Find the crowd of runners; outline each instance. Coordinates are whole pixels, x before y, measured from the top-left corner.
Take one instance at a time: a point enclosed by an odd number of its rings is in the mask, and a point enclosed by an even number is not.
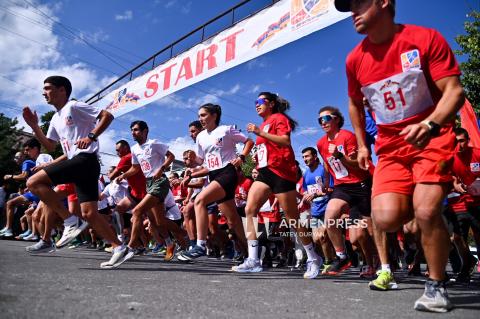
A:
[[[338,11],[352,11],[355,30],[367,36],[347,57],[349,113],[354,132],[343,129],[346,116],[335,106],[323,106],[318,111],[318,123],[324,133],[317,143],[301,151],[306,170],[302,172],[291,145],[291,136],[298,123],[287,114],[291,104],[277,93],[260,92],[255,100],[256,120],[245,128],[255,140],[251,139],[236,126],[222,123],[222,106],[208,103],[198,107],[198,118],[185,127],[197,147],[183,151],[184,170],[170,171],[175,157],[166,144],[150,137],[148,123],[139,120],[131,123],[130,129],[135,145],[120,139],[115,146],[120,163],[108,170],[108,176],[100,178],[99,145],[97,139],[113,120],[112,113],[70,98],[71,82],[63,76],[51,76],[44,80],[43,96],[56,110],[46,134],[39,127],[37,113],[25,106],[22,116],[35,134],[14,157],[22,172],[5,176],[4,181],[13,180],[24,184],[18,192],[10,194],[5,205],[6,222],[0,236],[36,242],[25,249],[31,254],[53,252],[59,248],[83,245],[110,253],[111,257],[99,266],[105,269],[114,269],[143,254],[159,254],[167,262],[174,260],[192,263],[199,258],[220,258],[232,272],[245,273],[260,272],[272,268],[290,267],[302,270],[304,279],[338,275],[352,267],[358,268],[358,276],[367,280],[370,289],[383,291],[398,288],[394,273],[402,269],[415,276],[426,276],[425,292],[415,303],[416,310],[444,312],[452,308],[445,286],[451,276],[459,283],[470,284],[478,259],[470,250],[469,245],[480,248],[480,149],[469,146],[469,132],[454,125],[455,115],[464,103],[463,90],[459,81],[460,71],[450,48],[438,31],[417,26],[394,24],[395,0],[335,0]],[[65,154],[55,159],[40,152],[42,145],[48,152],[53,150],[59,142]],[[22,233],[12,232],[15,211],[21,211]],[[379,161],[372,163],[372,145]],[[422,273],[421,263],[427,263],[426,273]],[[452,270],[445,271],[449,258]]]

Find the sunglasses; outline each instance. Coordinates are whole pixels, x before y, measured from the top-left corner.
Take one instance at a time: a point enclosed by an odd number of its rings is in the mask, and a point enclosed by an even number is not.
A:
[[[260,105],[262,105],[266,103],[264,102],[268,100],[264,98],[258,98],[255,102],[255,106]]]
[[[325,116],[320,116],[318,119],[318,123],[321,125],[325,123],[327,123],[331,121],[333,120],[331,119],[338,117],[334,115],[323,115]]]

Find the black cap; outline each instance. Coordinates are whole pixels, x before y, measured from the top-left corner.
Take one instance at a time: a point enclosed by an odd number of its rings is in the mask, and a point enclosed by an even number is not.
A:
[[[350,8],[351,0],[335,0],[334,4],[336,9],[341,12],[350,12]]]
[[[350,12],[351,10],[351,2],[354,0],[335,0],[334,4],[336,9],[341,12]],[[390,0],[391,4],[394,5],[395,5],[395,0]]]

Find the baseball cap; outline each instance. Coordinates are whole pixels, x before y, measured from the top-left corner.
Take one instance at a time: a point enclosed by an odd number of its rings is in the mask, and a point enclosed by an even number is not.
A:
[[[335,0],[334,4],[336,9],[341,12],[350,12],[350,6],[351,0]]]
[[[351,2],[355,0],[335,0],[334,4],[336,9],[341,12],[350,12],[351,10]],[[395,5],[395,0],[390,0],[391,4],[394,5]]]

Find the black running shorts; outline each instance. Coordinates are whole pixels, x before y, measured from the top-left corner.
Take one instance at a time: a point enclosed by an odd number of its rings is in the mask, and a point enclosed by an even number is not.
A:
[[[98,201],[99,196],[98,187],[98,181],[100,173],[100,166],[97,154],[93,153],[81,153],[68,160],[63,161],[47,166],[44,170],[52,181],[54,185],[73,183],[75,185],[79,203]]]
[[[226,193],[225,197],[217,201],[218,204],[226,201],[234,199],[235,195],[235,191],[238,183],[238,176],[235,167],[230,163],[222,169],[214,170],[209,172],[209,181],[211,182],[215,181],[220,184]]]
[[[362,217],[369,217],[371,214],[371,200],[372,180],[368,179],[362,182],[354,183],[342,184],[335,186],[332,194],[331,199],[337,198],[343,200],[347,202],[350,208],[350,219],[355,220],[362,219]]]
[[[267,167],[263,167],[258,169],[258,176],[256,180],[268,185],[274,194],[285,193],[296,189],[296,183],[285,179],[277,175],[269,169]]]

